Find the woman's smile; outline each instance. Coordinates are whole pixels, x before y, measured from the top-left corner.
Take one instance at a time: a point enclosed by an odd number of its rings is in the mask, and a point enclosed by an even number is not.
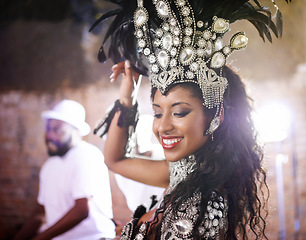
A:
[[[153,131],[163,148],[166,160],[171,161],[177,161],[192,154],[205,144],[208,138],[209,137],[203,135],[206,128],[206,117],[204,113],[202,102],[199,98],[193,96],[191,90],[178,85],[170,89],[166,95],[163,95],[157,90],[154,96],[153,103],[153,108],[155,115],[153,126]]]
[[[164,136],[159,137],[161,138],[162,147],[165,149],[171,149],[173,148],[180,143],[183,139],[182,137],[178,138],[179,137]]]

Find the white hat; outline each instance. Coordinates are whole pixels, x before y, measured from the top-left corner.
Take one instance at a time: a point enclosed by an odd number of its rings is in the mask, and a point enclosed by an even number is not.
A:
[[[55,105],[52,109],[52,110],[47,111],[43,111],[41,115],[43,119],[55,119],[63,121],[77,128],[80,132],[81,136],[83,136],[87,135],[90,131],[90,127],[85,121],[85,110],[83,106],[79,103],[75,101],[71,100],[62,100],[62,101]]]

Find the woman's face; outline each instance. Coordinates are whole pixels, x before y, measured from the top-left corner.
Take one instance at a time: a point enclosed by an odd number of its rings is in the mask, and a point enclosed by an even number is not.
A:
[[[181,87],[179,85],[172,88],[166,95],[162,95],[159,90],[156,91],[153,102],[153,110],[155,114],[153,125],[153,131],[163,148],[166,160],[173,162],[181,159],[193,153],[206,143],[208,136],[203,136],[207,123],[203,110],[203,106],[201,100],[193,96],[190,89]]]

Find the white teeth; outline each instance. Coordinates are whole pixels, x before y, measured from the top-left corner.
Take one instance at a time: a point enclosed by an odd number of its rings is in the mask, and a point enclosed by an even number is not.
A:
[[[170,145],[178,142],[182,140],[182,138],[179,138],[175,139],[162,139],[163,143],[167,145]]]

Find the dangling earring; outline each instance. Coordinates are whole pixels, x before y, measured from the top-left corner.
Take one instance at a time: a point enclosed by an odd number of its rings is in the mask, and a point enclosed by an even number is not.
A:
[[[205,135],[211,135],[219,126],[221,122],[221,116],[222,108],[221,106],[221,111],[218,105],[214,118],[211,121],[207,130],[206,131]]]
[[[220,125],[220,116],[215,116],[210,123],[209,127],[206,132],[207,134],[208,135],[214,134],[212,133],[217,130]]]
[[[214,140],[213,133],[213,132],[217,130],[221,123],[221,117],[223,109],[223,105],[221,105],[221,110],[218,105],[214,118],[211,121],[208,128],[204,133],[204,135],[211,135],[212,139],[212,141]]]

